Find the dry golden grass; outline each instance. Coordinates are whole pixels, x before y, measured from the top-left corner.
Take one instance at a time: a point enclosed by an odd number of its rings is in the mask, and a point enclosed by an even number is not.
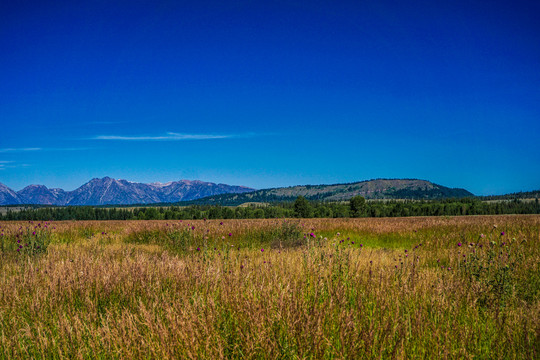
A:
[[[445,359],[534,359],[539,357],[540,335],[539,265],[540,261],[540,216],[362,219],[309,219],[295,220],[307,235],[305,246],[290,248],[270,248],[270,242],[281,224],[279,220],[223,220],[199,221],[59,222],[48,225],[53,234],[46,254],[23,255],[7,248],[0,254],[0,358],[174,358],[215,359],[220,358],[273,359],[306,358],[321,359],[422,358]],[[462,259],[472,259],[473,249],[488,270],[475,281]],[[0,222],[5,241],[12,241],[19,228],[28,223]],[[504,275],[502,287],[494,287],[490,281]],[[174,248],[179,240],[188,241],[182,249]],[[500,253],[501,258],[489,259],[488,254]]]

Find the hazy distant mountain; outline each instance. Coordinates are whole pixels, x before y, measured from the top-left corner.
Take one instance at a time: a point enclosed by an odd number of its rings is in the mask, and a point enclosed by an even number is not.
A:
[[[16,192],[9,188],[3,184],[0,183],[0,204],[5,205],[13,205],[20,204],[21,202],[19,197]]]
[[[291,201],[300,195],[310,200],[333,201],[340,201],[347,200],[356,195],[360,195],[368,199],[423,199],[428,200],[432,199],[453,198],[474,197],[472,193],[466,190],[458,188],[450,188],[427,181],[414,179],[378,179],[354,183],[326,185],[309,185],[266,189],[240,194],[226,194],[197,199],[192,203],[206,204],[237,205],[248,202],[264,202]]]
[[[256,189],[240,186],[235,186],[199,181],[182,180],[163,184],[159,183],[146,184],[114,179],[107,177],[101,179],[95,178],[73,191],[65,191],[61,189],[50,189],[42,185],[29,185],[17,193],[0,183],[0,205],[27,204],[56,205],[97,205],[120,204],[134,204],[169,203],[196,199],[202,197],[234,192],[238,193],[254,191]]]
[[[50,189],[43,185],[29,185],[17,193],[21,203],[26,204],[37,204],[50,205],[61,204],[65,203],[66,193],[63,189]]]

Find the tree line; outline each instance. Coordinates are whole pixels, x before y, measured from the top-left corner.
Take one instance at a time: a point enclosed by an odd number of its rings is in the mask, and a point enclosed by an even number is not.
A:
[[[483,201],[471,198],[421,201],[406,200],[366,201],[362,196],[355,196],[347,202],[332,202],[310,201],[300,196],[293,202],[274,203],[269,205],[260,205],[254,204],[247,206],[228,207],[216,205],[204,205],[145,207],[121,208],[83,206],[58,207],[39,207],[13,211],[8,210],[4,215],[0,214],[0,220],[155,220],[206,219],[243,219],[266,218],[334,218],[357,217],[396,217],[419,216],[449,216],[515,214],[540,214],[540,207],[538,199],[531,201],[525,201],[517,199],[506,201]]]

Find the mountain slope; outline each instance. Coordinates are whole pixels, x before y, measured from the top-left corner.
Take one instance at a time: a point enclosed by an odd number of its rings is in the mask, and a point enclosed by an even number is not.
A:
[[[61,189],[50,189],[43,185],[30,185],[17,192],[18,197],[19,196],[21,203],[26,204],[32,204],[55,205],[64,204],[65,202],[66,192]]]
[[[21,200],[15,191],[14,191],[8,187],[1,183],[0,184],[0,204],[3,205],[12,205],[21,204]]]
[[[131,183],[125,180],[118,180],[106,177],[101,179],[95,178],[73,191],[69,192],[65,203],[67,205],[96,205],[119,204],[152,203],[162,202],[159,196],[152,187],[146,184],[138,183]]]
[[[347,200],[356,195],[360,195],[368,199],[438,199],[454,197],[458,198],[475,196],[467,190],[456,188],[450,188],[423,180],[411,179],[377,179],[354,183],[326,185],[309,185],[266,189],[240,194],[227,194],[202,198],[191,202],[198,204],[238,205],[247,202],[262,202],[293,201],[297,196],[302,196],[310,200],[331,201],[342,201]]]

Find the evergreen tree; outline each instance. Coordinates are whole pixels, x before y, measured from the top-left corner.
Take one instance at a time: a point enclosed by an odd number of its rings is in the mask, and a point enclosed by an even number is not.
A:
[[[311,217],[311,206],[308,201],[302,196],[298,196],[294,203],[294,212],[296,217],[303,218],[307,218]]]
[[[366,211],[366,205],[365,198],[359,195],[355,196],[350,199],[350,209],[351,217],[360,217],[365,215]]]

